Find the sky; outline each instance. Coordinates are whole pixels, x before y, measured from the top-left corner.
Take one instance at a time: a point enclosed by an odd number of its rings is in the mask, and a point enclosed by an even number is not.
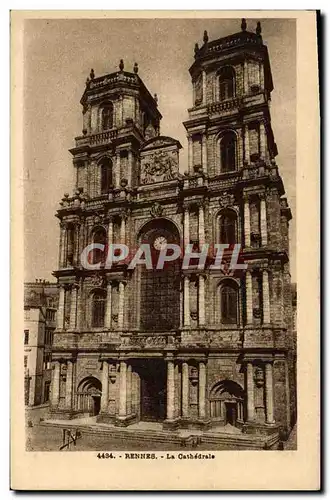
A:
[[[74,146],[74,138],[82,133],[82,110],[79,102],[85,87],[85,81],[92,67],[97,77],[117,70],[120,59],[124,60],[126,71],[132,71],[135,61],[139,66],[139,74],[152,95],[157,92],[159,109],[163,116],[161,123],[161,134],[170,136],[179,140],[183,147],[180,154],[180,172],[187,169],[187,144],[186,133],[182,123],[188,116],[187,109],[192,106],[192,87],[188,70],[193,61],[195,42],[202,44],[203,32],[207,29],[210,41],[240,31],[240,19],[173,19],[50,19],[26,20],[24,27],[24,100],[23,105],[24,129],[24,187],[25,281],[33,281],[37,278],[53,280],[52,273],[58,265],[59,222],[55,215],[59,202],[65,192],[72,194],[74,187],[74,171],[71,155],[68,150]],[[271,104],[272,125],[279,153],[276,159],[282,177],[293,218],[290,224],[291,279],[295,282],[296,250],[296,70],[296,28],[294,19],[261,19],[263,41],[268,47],[274,85]],[[257,19],[247,20],[248,30],[255,31]]]

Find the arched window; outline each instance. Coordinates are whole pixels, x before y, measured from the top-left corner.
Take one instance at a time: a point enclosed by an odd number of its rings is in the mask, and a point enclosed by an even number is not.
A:
[[[110,159],[106,158],[100,162],[101,174],[101,194],[107,194],[109,191],[112,184],[112,162]]]
[[[106,296],[106,292],[102,290],[101,290],[94,292],[94,293],[92,297],[92,327],[97,327],[102,328],[104,325],[105,308]]]
[[[238,324],[238,289],[235,283],[229,282],[224,282],[220,287],[220,297],[221,319],[221,324]]]
[[[222,137],[220,143],[220,154],[221,168],[221,172],[230,172],[236,170],[236,136],[234,132],[226,132]]]
[[[233,68],[228,65],[220,70],[219,77],[219,97],[220,101],[226,100],[231,98],[235,96],[235,72]]]
[[[236,215],[233,211],[229,210],[221,214],[220,221],[220,244],[235,244],[237,239],[237,219]]]
[[[113,104],[110,102],[103,106],[102,111],[102,129],[105,130],[113,128]]]
[[[95,230],[93,234],[93,244],[101,244],[105,246],[107,241],[105,228],[101,227]],[[106,253],[105,248],[103,252],[99,249],[97,248],[93,250],[92,255],[92,263],[95,264],[99,263],[104,261],[106,257]]]
[[[139,238],[139,242],[150,245],[153,269],[147,269],[142,265],[140,271],[140,292],[139,296],[140,310],[140,325],[143,330],[157,330],[166,331],[178,328],[180,324],[180,284],[178,277],[180,266],[178,259],[170,262],[166,262],[162,269],[156,269],[156,265],[163,245],[180,243],[180,237],[176,227],[173,223],[165,219],[156,219],[144,225]]]

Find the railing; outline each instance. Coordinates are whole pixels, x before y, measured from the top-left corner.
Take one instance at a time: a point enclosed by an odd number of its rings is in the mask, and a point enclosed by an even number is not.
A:
[[[212,114],[213,113],[217,113],[225,111],[229,111],[234,109],[238,109],[239,105],[240,107],[240,102],[241,102],[239,98],[234,98],[223,101],[222,101],[208,105],[208,112]]]
[[[110,141],[115,139],[117,137],[118,131],[117,129],[114,129],[110,130],[94,134],[83,136],[76,137],[76,146],[91,145],[96,145],[106,143]]]

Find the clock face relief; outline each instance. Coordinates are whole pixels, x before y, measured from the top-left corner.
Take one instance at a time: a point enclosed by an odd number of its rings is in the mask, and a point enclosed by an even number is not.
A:
[[[154,248],[159,251],[165,248],[167,244],[167,241],[165,237],[163,236],[158,236],[154,241]]]

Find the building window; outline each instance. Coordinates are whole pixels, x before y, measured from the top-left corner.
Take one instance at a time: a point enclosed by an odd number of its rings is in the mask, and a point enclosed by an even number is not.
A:
[[[45,332],[45,345],[52,345],[53,339],[53,334],[52,330],[50,330],[46,329]]]
[[[226,66],[220,70],[219,77],[219,97],[221,101],[235,97],[235,72],[232,67]]]
[[[236,215],[233,211],[229,211],[222,214],[220,218],[220,244],[235,244],[237,239],[236,232]]]
[[[221,319],[221,324],[238,324],[238,292],[237,287],[231,283],[224,283],[220,289],[220,297]]]
[[[29,343],[29,330],[24,330],[24,345],[28,345]]]
[[[51,352],[44,352],[43,359],[43,370],[47,370],[51,368]]]
[[[109,191],[112,184],[112,162],[110,159],[106,158],[101,161],[100,165],[101,173],[101,194],[107,194]]]
[[[113,104],[109,103],[104,106],[103,105],[102,114],[102,130],[105,130],[113,128]]]
[[[27,368],[28,360],[28,356],[24,356],[24,368]]]
[[[51,383],[52,382],[48,381],[46,383],[45,381],[44,390],[44,402],[48,402],[50,398],[50,387]]]
[[[94,232],[93,237],[93,244],[103,245],[105,246],[107,242],[107,238],[105,229],[102,226],[101,228],[97,228]],[[106,249],[102,250],[98,248],[95,248],[92,252],[92,264],[102,263],[106,257]]]
[[[220,143],[220,154],[221,168],[221,172],[228,172],[236,170],[236,136],[234,132],[226,132],[222,137]]]
[[[101,291],[94,292],[92,299],[92,327],[100,328],[104,327],[105,306],[106,296],[105,291]]]

